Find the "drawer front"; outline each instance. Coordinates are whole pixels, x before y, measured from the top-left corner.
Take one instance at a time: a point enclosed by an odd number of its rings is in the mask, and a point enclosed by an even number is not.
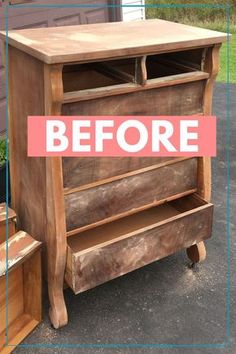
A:
[[[64,104],[62,108],[63,115],[143,115],[190,115],[204,112],[203,111],[203,95],[205,84],[205,80],[199,81],[154,89],[145,90],[137,92],[115,96],[96,99],[88,101],[83,101],[74,103]]]
[[[122,216],[126,213],[135,212],[146,206],[150,206],[164,199],[196,189],[197,185],[197,158],[190,159],[174,163],[169,165],[128,177],[124,178],[92,188],[69,194],[65,196],[65,203],[67,230],[68,231],[84,227],[107,219],[116,217],[117,215]]]
[[[63,168],[63,174],[64,188],[73,188],[82,186],[91,183],[112,177],[130,172],[150,166],[168,161],[175,159],[172,157],[95,157],[97,158],[92,157],[80,158],[65,157],[62,158]]]
[[[186,248],[207,238],[211,235],[213,207],[210,203],[202,207],[198,207],[183,213],[181,212],[175,216],[165,219],[157,224],[135,231],[116,240],[101,244],[96,246],[92,245],[86,250],[78,251],[73,240],[72,245],[68,247],[68,255],[66,273],[66,280],[75,293],[81,292],[91,288],[143,266],[173,253],[183,248]],[[70,238],[77,238],[76,242],[80,242],[80,234],[76,236]],[[111,226],[111,230],[115,231],[118,225]],[[89,238],[89,232],[87,231],[86,237]]]

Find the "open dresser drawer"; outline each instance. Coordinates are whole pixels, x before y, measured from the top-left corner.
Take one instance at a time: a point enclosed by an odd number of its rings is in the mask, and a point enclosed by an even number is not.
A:
[[[183,248],[187,248],[194,244],[210,237],[212,225],[213,206],[194,194],[173,201],[169,202],[123,218],[119,220],[79,233],[68,238],[68,248],[66,272],[65,277],[68,284],[75,293],[79,293],[143,266],[173,253]]]

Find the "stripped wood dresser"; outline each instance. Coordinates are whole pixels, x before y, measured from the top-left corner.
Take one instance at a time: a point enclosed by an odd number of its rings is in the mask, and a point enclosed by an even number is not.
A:
[[[151,20],[125,23],[114,23],[51,28],[29,29],[9,32],[10,167],[11,171],[12,203],[20,219],[22,228],[46,244],[45,262],[48,270],[47,274],[50,302],[50,318],[55,328],[66,325],[68,319],[63,293],[64,279],[76,294],[171,254],[186,247],[189,256],[195,263],[205,257],[204,239],[211,236],[213,206],[210,202],[211,171],[209,158],[74,158],[67,157],[27,158],[27,115],[191,115],[196,114],[211,115],[213,85],[219,66],[219,51],[221,43],[227,39],[226,34],[160,20]]]

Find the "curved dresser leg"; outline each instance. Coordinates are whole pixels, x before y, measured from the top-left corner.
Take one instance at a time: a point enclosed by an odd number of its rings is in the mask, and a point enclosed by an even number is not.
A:
[[[51,285],[53,284],[49,285],[49,293],[50,303],[49,316],[52,324],[54,328],[58,329],[59,328],[66,325],[68,322],[68,318],[67,311],[64,299],[63,288],[59,288],[56,284]]]
[[[67,248],[66,235],[65,208],[64,201],[63,184],[62,161],[60,157],[47,157],[46,162],[47,206],[47,249],[48,271],[48,289],[50,304],[49,316],[53,326],[57,329],[67,324],[68,320],[67,310],[65,304],[63,290]],[[45,115],[61,115],[61,107],[63,99],[63,90],[62,71],[63,67],[62,64],[50,65],[45,64],[44,69],[45,91]]]
[[[194,264],[197,263],[204,261],[206,257],[206,250],[205,245],[203,241],[202,241],[198,243],[193,245],[186,249],[187,255],[188,257]]]
[[[47,232],[46,237],[48,277],[48,290],[50,305],[49,315],[53,326],[56,328],[62,327],[68,323],[67,309],[65,304],[63,291],[65,270],[66,265],[67,249],[66,233],[65,212],[64,198],[62,186],[62,171],[60,158],[56,157],[51,157],[46,159],[47,175],[47,206],[46,204],[47,212]]]

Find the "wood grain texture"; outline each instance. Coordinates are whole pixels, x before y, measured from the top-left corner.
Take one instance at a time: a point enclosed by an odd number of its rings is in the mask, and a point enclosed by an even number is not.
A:
[[[0,330],[0,349],[1,353],[10,353],[18,343],[22,341],[33,329],[41,320],[42,293],[41,284],[41,253],[40,251],[41,243],[35,240],[29,235],[23,231],[19,231],[8,240],[8,300],[6,300],[6,249],[7,247],[6,242],[0,245]],[[8,325],[8,335],[9,343],[15,346],[5,346],[6,338],[5,339],[6,327]],[[8,302],[8,324],[6,321],[6,301]]]
[[[159,88],[118,95],[109,97],[95,99],[88,102],[84,101],[78,102],[77,103],[63,104],[62,109],[62,115],[94,115],[94,111],[98,115],[144,115],[190,115],[203,112],[203,91],[205,80],[200,81],[187,83],[179,85]]]
[[[22,265],[13,272],[9,273],[8,286],[8,322],[10,326],[18,317],[22,315],[24,310],[23,291],[23,278]],[[1,317],[0,326],[0,334],[4,331],[6,327],[6,277],[1,277],[0,280],[0,319]]]
[[[65,92],[63,98],[63,103],[69,103],[95,99],[97,98],[113,96],[146,90],[151,90],[155,88],[159,88],[183,84],[190,82],[200,81],[208,78],[210,74],[200,71],[195,71],[193,72],[166,76],[159,78],[148,79],[144,85],[128,83],[129,84],[115,84],[111,82],[112,86],[108,86],[100,87],[98,82],[96,88],[92,88],[77,91]]]
[[[122,275],[173,253],[183,248],[187,248],[196,243],[210,237],[212,224],[212,214],[213,208],[211,204],[207,204],[185,212],[172,216],[168,215],[164,216],[164,220],[154,224],[150,224],[148,227],[137,230],[113,240],[110,244],[105,245],[102,243],[86,250],[78,251],[75,243],[80,243],[80,236],[71,238],[74,245],[69,243],[66,276],[66,280],[75,293],[79,293]],[[129,222],[127,218],[126,223],[129,230]]]
[[[65,196],[65,206],[67,230],[68,231],[106,219],[118,214],[121,215],[129,211],[137,210],[145,205],[150,205],[155,203],[159,200],[166,198],[170,196],[196,188],[197,182],[197,158],[187,160],[129,177],[90,189]],[[165,181],[165,183],[160,183],[160,181]]]
[[[146,21],[137,21],[121,23],[95,24],[75,26],[33,29],[27,29],[15,31],[9,31],[8,35],[10,44],[49,64],[56,63],[93,60],[133,55],[133,56],[144,55],[151,53],[176,50],[180,48],[190,48],[200,46],[205,46],[222,42],[227,40],[227,34],[195,27],[185,25],[161,20],[148,20]],[[1,32],[2,39],[5,39],[5,33]]]
[[[44,181],[46,185],[47,200],[46,209],[46,234],[47,256],[47,266],[48,289],[50,304],[49,316],[54,327],[58,328],[68,323],[68,317],[63,292],[64,275],[66,259],[66,229],[64,208],[63,187],[61,157],[48,157],[46,160],[46,178]],[[61,105],[63,92],[62,75],[62,68],[60,65],[52,66],[44,65],[44,72],[45,94],[44,100],[45,104],[45,115],[60,115]]]
[[[8,271],[11,271],[17,264],[17,266],[23,262],[33,254],[37,250],[41,247],[41,243],[33,239],[30,235],[23,231],[20,231],[8,239]],[[5,242],[0,245],[0,277],[6,274],[7,269],[6,268],[6,255],[7,243]]]
[[[168,218],[178,215],[180,212],[172,206],[172,202],[168,202],[142,211],[105,224],[76,234],[72,236],[68,237],[67,241],[70,248],[73,248],[73,251],[80,254],[83,254],[102,246],[108,245],[129,236],[126,236],[135,233],[142,229],[146,229],[155,224],[163,221]],[[181,201],[184,198],[180,198]]]
[[[8,283],[8,315],[9,337],[13,336],[17,333],[12,333],[11,326],[17,319],[23,315],[24,306],[23,297],[23,276],[22,267],[19,267],[14,271],[9,274]],[[1,317],[0,326],[0,350],[1,354],[5,345],[6,339],[5,337],[6,333],[6,277],[0,277],[0,319]]]
[[[6,205],[5,203],[1,203],[0,206],[0,244],[6,241],[6,225],[7,219],[6,221],[7,214]],[[8,208],[8,237],[12,236],[15,232],[16,228],[16,215],[14,211],[10,208]]]
[[[33,319],[28,315],[24,314],[23,315],[17,318],[9,327],[9,338],[8,345],[6,345],[5,332],[4,330],[4,332],[0,334],[0,343],[2,344],[2,348],[0,346],[1,354],[8,354],[12,352],[16,349],[17,345],[21,343],[35,328],[38,324],[38,321],[37,321]]]
[[[6,241],[6,226],[5,222],[0,224],[0,245]],[[8,235],[9,237],[14,234],[16,229],[16,225],[15,221],[11,220],[8,223]]]
[[[39,267],[40,257],[40,252],[36,250],[36,253],[24,263],[11,271],[8,276],[8,347],[6,344],[6,277],[2,276],[0,279],[0,319],[1,317],[0,326],[0,351],[4,354],[11,353],[15,348],[38,324],[41,320],[41,301],[42,301],[40,288],[41,284],[41,267]],[[37,284],[33,281],[32,276],[33,272],[37,277]],[[29,269],[24,269],[26,264],[29,264]],[[39,260],[35,263],[35,257]]]
[[[135,63],[135,83],[136,83],[143,86],[146,84],[147,78],[146,60],[146,56],[144,56],[136,58]]]
[[[219,70],[219,55],[220,45],[215,45],[214,47],[210,48],[206,51],[206,55],[204,63],[204,70],[209,73],[209,77],[206,83],[204,94],[203,110],[204,114],[208,116],[212,114],[212,104],[213,88],[216,77]],[[203,157],[199,159],[198,178],[198,192],[200,196],[209,201],[210,201],[211,197],[211,161],[210,157]]]
[[[1,203],[0,206],[0,224],[6,222],[8,216],[8,220],[11,220],[16,218],[16,214],[14,210],[9,207],[8,206],[8,210],[7,211],[7,207],[6,203]]]
[[[39,323],[42,319],[42,283],[41,260],[41,251],[36,252],[25,261],[23,265],[24,292],[24,313],[30,315],[30,317]]]
[[[198,263],[204,261],[206,257],[206,250],[205,245],[203,241],[201,241],[194,245],[193,245],[186,249],[187,254],[189,259],[194,263]]]
[[[61,66],[56,66],[47,71],[42,63],[20,51],[11,47],[9,49],[9,69],[10,75],[9,79],[10,91],[9,97],[10,101],[10,157],[11,179],[12,201],[13,206],[19,216],[21,226],[39,240],[46,241],[48,258],[44,257],[44,264],[48,264],[49,295],[51,299],[52,308],[57,306],[57,310],[51,312],[54,321],[55,327],[67,323],[67,314],[64,302],[62,286],[63,288],[63,284],[66,250],[65,223],[63,229],[63,219],[62,209],[64,214],[63,196],[60,205],[60,200],[53,194],[58,195],[60,183],[58,171],[54,164],[54,160],[39,158],[31,158],[27,157],[27,115],[60,114],[60,99],[62,96],[62,80],[60,86]],[[64,264],[63,261],[63,243],[60,239],[60,234],[64,243]],[[55,217],[60,214],[56,222],[56,227],[54,228]],[[63,190],[61,190],[61,195],[63,195]],[[60,278],[61,282],[57,279]]]
[[[62,70],[63,66],[61,65],[51,65],[53,66],[44,65],[44,92],[45,114],[52,115],[60,115],[61,111],[61,106],[63,98],[63,89]]]
[[[37,60],[18,50],[9,46],[9,106],[9,150],[11,177],[11,186],[12,206],[19,218],[19,228],[34,236],[38,241],[45,241],[46,220],[45,216],[46,200],[45,175],[45,158],[29,158],[27,155],[27,115],[44,115],[44,101],[43,64]]]
[[[204,114],[207,115],[211,114],[212,110],[212,103],[213,89],[214,83],[218,73],[219,69],[220,61],[220,56],[219,58],[221,44],[217,44],[219,45],[215,45],[207,50],[204,62],[204,71],[208,72],[209,73],[209,77],[206,83],[206,85],[204,95]]]
[[[79,66],[68,66],[70,67],[64,66],[63,73],[63,87],[64,93],[77,91],[81,91],[98,88],[121,84],[123,83],[121,79],[111,77],[98,70],[95,69],[95,65],[92,67],[88,65],[84,64]]]
[[[0,351],[4,354],[11,353],[20,342],[24,340],[27,335],[36,327],[41,320],[41,304],[42,300],[41,291],[41,267],[39,267],[40,257],[40,252],[36,252],[32,259],[21,265],[9,273],[8,280],[8,345],[6,345],[6,277],[0,277],[0,319],[1,317],[0,326]],[[28,262],[29,266],[29,269],[23,269]],[[32,276],[34,273],[38,278],[34,280]],[[38,261],[34,263],[36,259],[37,256]]]
[[[169,161],[175,159],[170,157],[102,157],[96,158],[92,157],[80,158],[62,157],[63,173],[63,178],[64,188],[73,188],[85,185],[87,184],[123,174],[157,164]]]

